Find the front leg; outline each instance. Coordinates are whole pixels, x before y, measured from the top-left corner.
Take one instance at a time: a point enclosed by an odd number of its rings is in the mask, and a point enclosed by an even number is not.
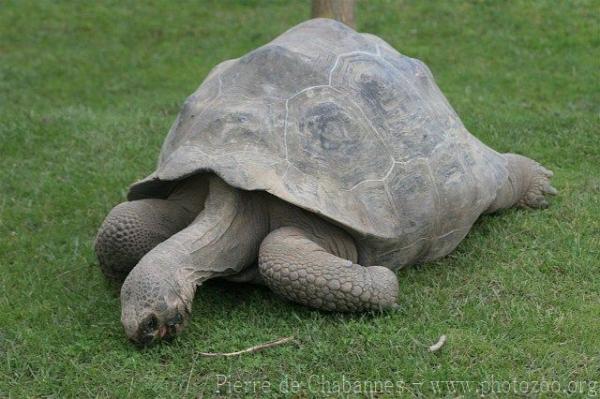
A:
[[[203,208],[208,189],[208,184],[204,176],[196,176],[179,183],[167,199],[143,199],[121,203],[113,208],[103,222],[99,230],[94,244],[94,248],[101,268],[106,277],[112,280],[122,282],[143,256],[159,244],[189,225]]]
[[[364,267],[346,259],[341,258],[327,251],[311,233],[296,227],[282,227],[270,233],[261,244],[259,255],[259,270],[266,284],[275,292],[288,299],[313,308],[338,311],[359,311],[395,307],[399,290],[397,278],[393,272],[385,267],[377,266]]]
[[[121,203],[112,209],[101,225],[94,244],[94,249],[102,271],[107,278],[121,283],[142,257],[156,246],[187,226],[196,217],[178,205],[163,199],[143,199],[139,200]]]

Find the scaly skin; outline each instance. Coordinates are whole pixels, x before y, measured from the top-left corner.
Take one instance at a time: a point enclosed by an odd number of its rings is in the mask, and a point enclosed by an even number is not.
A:
[[[112,209],[100,227],[95,243],[95,250],[103,273],[111,280],[122,281],[144,255],[156,246],[189,224],[194,219],[182,207],[178,206],[167,200],[155,199],[141,200],[121,203]]]
[[[506,158],[509,176],[506,182],[498,191],[496,199],[490,206],[486,213],[491,213],[499,210],[513,207],[528,208],[545,208],[549,205],[546,199],[546,195],[555,195],[559,192],[550,184],[550,179],[553,175],[552,171],[548,170],[535,161],[526,157],[515,154],[507,153],[502,155]]]
[[[113,208],[103,222],[98,232],[95,242],[95,251],[104,274],[111,280],[122,282],[128,274],[144,255],[156,246],[191,223],[202,208],[204,200],[207,194],[203,177],[199,176],[188,180],[177,186],[168,199],[146,199],[121,203]]]
[[[261,245],[259,260],[259,270],[267,285],[276,293],[288,299],[310,307],[326,310],[341,311],[356,311],[389,308],[395,306],[398,296],[398,282],[394,273],[385,267],[377,266],[364,267],[329,253],[321,246],[317,244],[311,234],[301,229],[293,227],[284,227],[271,232]]]

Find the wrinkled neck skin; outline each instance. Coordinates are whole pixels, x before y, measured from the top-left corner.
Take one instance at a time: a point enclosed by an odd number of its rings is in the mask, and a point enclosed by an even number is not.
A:
[[[191,306],[196,287],[208,279],[237,273],[257,258],[261,239],[268,233],[268,220],[264,204],[253,199],[254,195],[231,187],[215,176],[204,176],[208,183],[192,179],[188,186],[173,192],[169,199],[174,196],[192,211],[199,208],[202,210],[189,226],[157,246],[142,258],[126,279],[121,290],[122,320],[127,333],[131,338],[136,336],[141,322],[152,314],[157,314],[160,321],[168,324],[168,320],[182,318],[186,322],[191,312]],[[203,196],[202,186],[208,186],[208,193]]]
[[[209,190],[209,176],[205,175],[196,175],[183,180],[180,184],[176,185],[172,192],[168,195],[168,200],[181,206],[188,214],[191,220],[195,219],[201,211],[205,208]]]
[[[314,215],[264,192],[250,192],[233,188],[216,176],[205,176],[192,178],[169,196],[170,201],[175,197],[192,212],[198,210],[198,202],[203,202],[202,210],[189,226],[152,250],[138,265],[139,273],[145,273],[159,277],[161,281],[171,282],[176,287],[181,287],[186,301],[191,303],[196,287],[211,278],[228,276],[238,273],[256,261],[261,242],[270,232],[284,226],[292,226],[302,228],[320,245],[332,253],[356,261],[358,256],[353,242],[346,233]]]

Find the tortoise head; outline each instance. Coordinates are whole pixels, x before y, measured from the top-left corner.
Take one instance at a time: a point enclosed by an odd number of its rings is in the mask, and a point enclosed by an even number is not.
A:
[[[129,339],[139,346],[148,346],[163,340],[169,340],[180,334],[188,322],[191,314],[191,299],[194,293],[188,294],[189,289],[185,283],[185,289],[180,282],[171,275],[159,259],[151,259],[147,261],[145,257],[129,275],[122,286],[121,293],[122,314],[121,319],[125,332]]]

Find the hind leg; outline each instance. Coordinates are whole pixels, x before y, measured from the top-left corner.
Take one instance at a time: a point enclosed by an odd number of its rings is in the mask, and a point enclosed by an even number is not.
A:
[[[532,208],[545,208],[548,206],[547,195],[556,195],[558,191],[550,184],[550,179],[554,174],[535,161],[526,157],[520,155],[507,153],[503,155],[507,161],[507,166],[509,173],[509,177],[507,181],[498,191],[496,199],[490,206],[486,212],[489,213],[501,209],[513,207]]]

